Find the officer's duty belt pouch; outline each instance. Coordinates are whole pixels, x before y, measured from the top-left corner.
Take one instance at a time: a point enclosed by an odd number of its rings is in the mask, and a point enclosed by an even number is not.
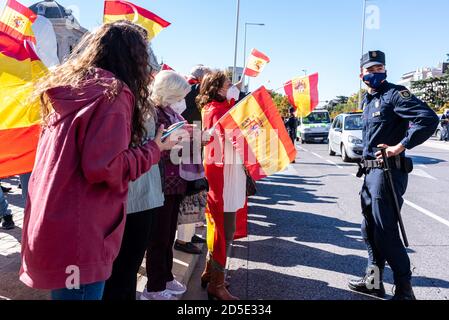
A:
[[[405,157],[401,159],[401,169],[406,173],[411,173],[413,171],[414,167],[412,158],[406,157]]]

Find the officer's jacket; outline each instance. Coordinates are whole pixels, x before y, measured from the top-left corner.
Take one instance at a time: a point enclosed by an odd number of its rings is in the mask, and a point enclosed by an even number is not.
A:
[[[364,159],[375,159],[378,144],[386,144],[390,146],[394,146],[400,143],[407,149],[411,149],[423,143],[433,135],[439,123],[439,119],[435,112],[425,103],[410,93],[410,91],[405,87],[385,82],[379,90],[373,94],[367,93],[362,103],[363,113],[363,134],[364,148],[363,155]]]

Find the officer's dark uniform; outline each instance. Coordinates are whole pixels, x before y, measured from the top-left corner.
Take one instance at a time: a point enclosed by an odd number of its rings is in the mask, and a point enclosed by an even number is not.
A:
[[[435,112],[430,109],[428,105],[415,97],[404,87],[385,82],[372,94],[367,93],[362,103],[363,111],[363,135],[364,147],[363,156],[364,160],[376,160],[377,145],[384,144],[391,146],[395,146],[400,143],[407,149],[411,149],[423,143],[432,136],[438,125],[439,119]],[[394,202],[382,168],[374,167],[367,169],[364,183],[360,194],[364,220],[362,224],[362,234],[368,248],[369,258],[368,264],[369,268],[374,265],[380,269],[380,277],[387,261],[394,273],[394,282],[398,289],[409,288],[411,293],[411,278],[410,261],[400,237],[397,217],[394,208]],[[393,180],[400,206],[402,207],[403,201],[402,197],[406,191],[408,180],[408,174],[404,169],[405,152],[398,157],[391,159]],[[385,65],[385,55],[378,50],[364,55],[361,62],[361,67],[371,60]],[[360,289],[361,281],[357,284],[355,279],[350,287],[355,290]],[[384,291],[382,283],[381,292],[368,292],[371,290],[357,290],[383,295]],[[377,161],[369,161],[370,165]]]

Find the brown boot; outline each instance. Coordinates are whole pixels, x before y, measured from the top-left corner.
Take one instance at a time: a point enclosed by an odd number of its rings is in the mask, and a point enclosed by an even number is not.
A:
[[[225,276],[224,272],[213,268],[211,271],[211,277],[209,285],[207,290],[208,294],[209,300],[218,300],[227,301],[238,300],[240,299],[230,294],[230,292],[226,289],[224,280]]]
[[[211,275],[212,265],[210,260],[206,262],[206,266],[201,276],[201,287],[204,289],[206,289],[207,285],[209,284],[211,279]],[[230,285],[229,282],[225,281],[224,280],[224,284],[227,289],[228,289]]]

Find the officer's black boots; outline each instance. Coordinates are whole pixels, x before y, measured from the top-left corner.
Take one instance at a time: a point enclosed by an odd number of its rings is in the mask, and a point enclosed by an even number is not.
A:
[[[377,278],[372,271],[368,270],[366,274],[363,278],[355,279],[349,281],[348,286],[351,290],[375,296],[381,298],[385,297],[385,290],[384,285],[382,280],[383,278],[383,270],[380,270],[380,274]],[[375,284],[376,278],[379,280]]]
[[[411,284],[400,284],[402,285],[397,285],[395,289],[395,294],[393,298],[390,300],[416,300]]]

